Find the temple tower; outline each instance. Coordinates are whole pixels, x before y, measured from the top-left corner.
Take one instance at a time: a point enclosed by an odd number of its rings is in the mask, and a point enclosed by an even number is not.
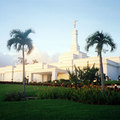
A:
[[[77,21],[75,19],[74,23],[74,27],[72,33],[72,41],[71,52],[79,52],[80,50],[80,48],[78,44],[78,31],[76,29],[76,23]]]
[[[82,58],[87,58],[88,57],[86,53],[80,51],[80,48],[78,44],[78,32],[76,28],[76,22],[78,21],[74,21],[74,27],[72,33],[72,43],[70,52],[66,52],[59,56],[59,63],[64,63],[65,65],[70,64],[72,65],[74,60]]]

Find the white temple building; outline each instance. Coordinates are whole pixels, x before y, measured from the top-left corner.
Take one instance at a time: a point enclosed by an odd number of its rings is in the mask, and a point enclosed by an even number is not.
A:
[[[33,81],[36,82],[43,82],[56,80],[63,79],[69,79],[69,77],[66,69],[68,69],[73,70],[73,66],[75,65],[80,67],[81,68],[86,67],[89,62],[89,66],[93,66],[91,65],[95,64],[95,66],[99,68],[99,58],[97,57],[88,57],[86,53],[80,51],[80,48],[78,44],[78,32],[76,29],[76,21],[74,24],[74,28],[72,32],[72,43],[71,47],[70,52],[66,52],[59,56],[59,61],[55,63],[49,63],[51,64],[43,63],[29,64],[25,66],[26,70],[25,76],[29,79],[29,82]],[[11,66],[1,67],[0,70],[0,81],[22,82],[22,65],[18,65],[15,67]],[[103,63],[104,73],[112,79],[110,80],[117,80],[119,75],[120,75],[120,56],[118,57],[111,57],[103,58]]]

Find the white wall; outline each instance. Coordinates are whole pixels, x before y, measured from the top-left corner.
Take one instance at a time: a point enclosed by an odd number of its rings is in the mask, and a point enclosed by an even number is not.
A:
[[[0,76],[0,81],[4,81],[4,73],[1,73]]]
[[[42,82],[42,75],[37,73],[38,74],[33,74],[33,81],[36,82]]]
[[[114,66],[108,64],[107,67],[107,77],[108,75],[111,79],[112,80],[117,80],[118,78],[118,68]]]
[[[16,82],[23,82],[23,76],[22,72],[14,72],[14,74],[13,81]]]
[[[4,74],[4,81],[12,81],[12,72],[8,72]]]
[[[44,74],[43,77],[43,82],[47,82],[48,80],[47,79],[47,75]]]

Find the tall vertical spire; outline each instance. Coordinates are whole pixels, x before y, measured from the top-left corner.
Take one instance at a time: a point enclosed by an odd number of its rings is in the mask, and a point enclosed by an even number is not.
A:
[[[74,28],[76,28],[76,24],[77,20],[75,20],[74,23]]]
[[[78,31],[76,29],[76,23],[77,21],[75,19],[74,24],[74,28],[72,32],[72,42],[71,51],[74,52],[78,52],[80,48],[79,49],[78,40]]]

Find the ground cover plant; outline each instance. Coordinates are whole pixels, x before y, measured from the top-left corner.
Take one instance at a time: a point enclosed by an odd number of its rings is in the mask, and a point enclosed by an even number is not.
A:
[[[82,87],[77,89],[73,88],[62,87],[40,86],[36,86],[35,89],[34,86],[30,86],[33,87],[33,91],[31,92],[28,91],[27,98],[42,99],[63,99],[70,100],[82,103],[89,104],[108,104],[119,105],[120,103],[120,91],[118,88],[117,90],[111,89],[106,88],[104,94],[102,91],[100,86],[96,86],[90,85],[88,86],[86,85]],[[23,100],[23,98],[22,93],[16,92],[11,92],[6,94],[4,100],[9,101],[18,101]],[[30,87],[29,85],[28,88]]]
[[[120,105],[95,105],[83,104],[78,102],[74,102],[70,100],[62,100],[58,98],[59,99],[48,99],[49,97],[47,99],[37,100],[17,101],[11,101],[13,102],[8,101],[4,101],[4,98],[6,93],[21,92],[23,91],[23,85],[16,85],[0,84],[0,120],[12,120],[14,119],[19,120],[23,119],[21,120],[37,120],[39,119],[44,120],[48,119],[49,120],[54,120],[58,119],[59,120],[63,119],[70,120],[76,119],[91,120],[96,119],[94,120],[99,120],[103,119],[105,120],[107,119],[112,120],[112,119],[116,120],[120,119],[120,115],[119,117],[120,111]],[[60,90],[60,87],[52,87],[30,86],[26,86],[26,95],[29,96],[34,96],[34,97],[41,94],[42,93],[45,93],[51,90],[52,91],[54,91],[56,89]],[[61,96],[63,96],[63,93],[62,93],[66,88],[62,87],[61,90],[62,88]],[[57,91],[56,95],[59,93]],[[69,87],[68,92],[70,89]],[[41,93],[38,93],[40,92],[41,90]],[[57,96],[53,96],[56,97],[58,97]]]
[[[24,97],[22,92],[14,92],[12,93],[7,93],[5,96],[4,100],[7,101],[19,101],[24,100]]]
[[[119,91],[115,91],[110,89],[110,90],[106,88],[105,92],[103,93],[101,89],[101,87],[90,85],[92,86],[84,86],[80,88],[77,89],[77,90],[73,88],[57,87],[45,87],[47,88],[40,87],[35,89],[38,89],[36,96],[41,99],[66,99],[71,100],[82,103],[91,104],[114,104],[119,105],[120,103],[120,93]]]
[[[115,84],[120,85],[120,81],[115,80],[113,81],[105,81],[105,85],[114,85]]]

